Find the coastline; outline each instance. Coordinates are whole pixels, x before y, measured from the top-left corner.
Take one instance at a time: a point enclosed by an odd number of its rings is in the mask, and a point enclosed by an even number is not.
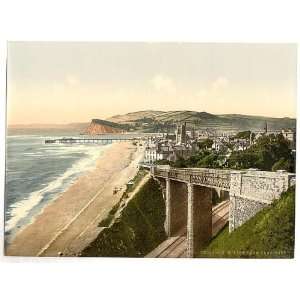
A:
[[[11,256],[58,256],[60,252],[67,256],[75,255],[96,237],[101,229],[98,224],[118,201],[125,189],[126,183],[137,174],[137,165],[143,156],[144,148],[136,146],[129,142],[122,142],[113,144],[101,154],[97,160],[95,168],[83,174],[68,188],[53,201],[46,206],[41,213],[36,216],[33,221],[16,234],[5,248],[5,254]],[[113,194],[113,190],[116,187],[120,188],[119,193]]]
[[[97,161],[102,155],[106,151],[113,145],[107,144],[100,147],[89,147],[73,145],[68,147],[44,147],[36,149],[32,148],[32,144],[35,145],[37,140],[43,140],[42,136],[19,136],[20,139],[13,141],[18,149],[20,141],[23,148],[17,150],[22,156],[16,157],[16,162],[11,158],[7,158],[7,178],[11,180],[7,184],[7,193],[6,197],[10,197],[14,200],[19,198],[19,200],[11,203],[8,198],[6,201],[7,209],[5,216],[5,241],[9,244],[16,234],[23,230],[25,227],[33,222],[36,216],[42,212],[44,208],[56,199],[64,192],[83,174],[94,169]],[[15,166],[22,160],[21,165],[23,164],[24,155],[26,165],[32,165],[27,172]],[[31,184],[28,189],[24,184],[26,182],[25,177],[31,179]],[[23,192],[16,195],[14,193],[22,190]],[[21,143],[25,140],[26,141],[28,145]],[[15,179],[14,173],[19,174]],[[23,178],[20,182],[18,177]],[[9,171],[10,166],[13,168]],[[50,172],[51,176],[47,176]],[[30,148],[29,152],[26,150]],[[38,164],[36,160],[38,157]],[[16,189],[16,183],[18,184]]]

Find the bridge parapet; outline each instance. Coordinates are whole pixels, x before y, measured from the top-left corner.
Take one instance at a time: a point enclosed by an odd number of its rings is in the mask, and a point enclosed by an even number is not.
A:
[[[279,198],[282,192],[288,189],[289,186],[295,184],[295,174],[282,171],[272,172],[253,169],[239,171],[235,170],[212,169],[206,168],[171,168],[167,166],[151,166],[151,174],[156,177],[161,177],[183,182],[215,188],[218,188],[229,191],[232,196],[240,196],[252,200],[270,204],[275,199]]]
[[[271,203],[276,199],[280,198],[281,193],[287,190],[290,186],[295,184],[295,174],[290,173],[283,171],[272,172],[253,170],[249,170],[245,171],[231,171],[230,194],[230,204],[229,227],[229,231],[231,232],[251,218],[259,211]]]
[[[282,171],[273,172],[253,170],[248,170],[246,171],[231,171],[230,194],[233,195],[238,195],[251,200],[255,200],[269,204],[275,199],[279,198],[282,192],[287,190],[293,183],[295,176],[295,174],[290,173]]]
[[[198,168],[186,169],[184,168],[180,169],[164,167],[154,166],[151,171],[153,176],[158,177],[168,178],[173,180],[195,184],[196,185],[200,185],[214,188],[218,188],[229,191],[230,189],[230,170],[225,170],[202,168]]]

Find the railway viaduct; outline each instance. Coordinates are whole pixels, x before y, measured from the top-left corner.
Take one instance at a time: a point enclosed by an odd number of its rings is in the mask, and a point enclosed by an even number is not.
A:
[[[199,168],[178,169],[165,166],[151,166],[151,174],[161,185],[166,205],[166,212],[165,229],[168,237],[176,236],[180,232],[186,232],[187,236],[187,257],[194,257],[198,251],[208,243],[212,237],[212,194],[217,192],[220,197],[225,199],[229,199],[229,231],[231,232],[241,225],[263,208],[272,203],[273,200],[279,198],[282,192],[286,191],[290,185],[295,184],[295,174],[289,173],[284,171],[270,172],[251,169],[244,171],[226,170]]]

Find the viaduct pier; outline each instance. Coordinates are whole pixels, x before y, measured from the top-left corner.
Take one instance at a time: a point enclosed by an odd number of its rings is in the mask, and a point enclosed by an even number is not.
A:
[[[180,232],[186,233],[186,251],[187,257],[194,257],[201,248],[208,244],[213,235],[213,218],[212,195],[217,192],[218,196],[229,202],[229,231],[231,232],[241,225],[253,216],[259,211],[280,197],[281,193],[287,190],[291,185],[295,184],[295,174],[280,171],[274,172],[260,171],[253,169],[242,171],[199,168],[189,168],[183,169],[171,168],[167,166],[150,166],[151,174],[161,185],[166,206],[166,212],[165,229],[168,237],[173,237],[178,236]]]

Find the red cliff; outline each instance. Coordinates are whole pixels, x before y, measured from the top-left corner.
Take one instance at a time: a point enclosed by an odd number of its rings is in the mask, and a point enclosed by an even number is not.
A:
[[[93,119],[89,126],[86,129],[83,133],[83,134],[90,135],[108,134],[115,133],[120,133],[124,132],[124,130],[120,128],[118,124],[111,122],[106,121],[97,119]]]

